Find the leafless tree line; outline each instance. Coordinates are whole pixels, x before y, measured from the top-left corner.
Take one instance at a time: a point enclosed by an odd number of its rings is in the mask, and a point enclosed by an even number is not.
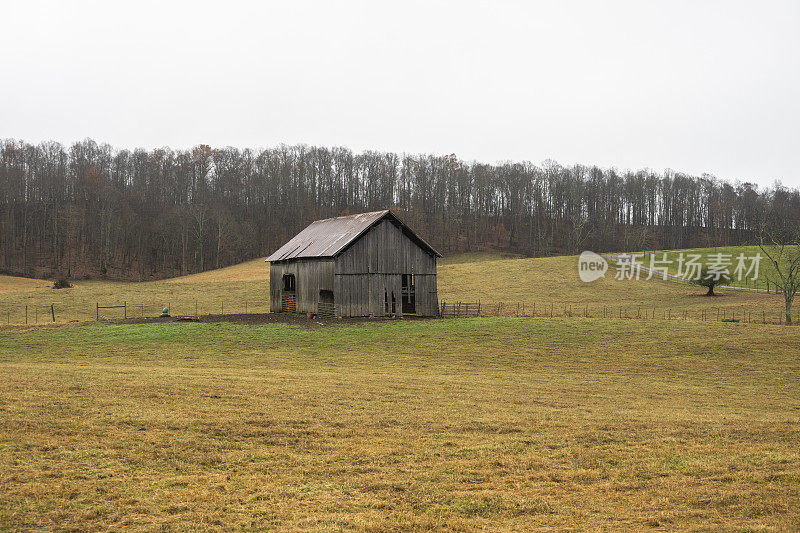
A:
[[[779,228],[788,221],[800,222],[800,192],[777,186],[763,190],[749,183],[731,184],[706,175],[698,177],[670,171],[659,173],[646,170],[625,172],[580,165],[565,167],[549,160],[538,166],[527,162],[491,165],[460,160],[454,156],[410,155],[374,152],[355,153],[345,148],[282,146],[260,150],[198,146],[189,150],[120,150],[88,139],[68,147],[52,142],[33,145],[17,140],[0,140],[0,271],[24,275],[148,279],[201,271],[268,254],[314,219],[391,207],[443,253],[486,250],[509,251],[536,256],[592,250],[600,252],[755,243],[765,222]]]

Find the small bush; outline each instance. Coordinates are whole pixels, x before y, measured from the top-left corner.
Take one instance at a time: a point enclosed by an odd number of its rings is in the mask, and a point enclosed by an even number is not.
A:
[[[60,289],[71,288],[72,286],[70,282],[65,278],[58,278],[54,283],[53,288],[56,289]]]

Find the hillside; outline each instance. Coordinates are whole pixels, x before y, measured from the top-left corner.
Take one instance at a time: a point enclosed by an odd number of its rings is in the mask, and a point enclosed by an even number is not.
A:
[[[57,142],[37,144],[11,138],[0,141],[0,268],[8,274],[85,277],[124,280],[157,280],[181,272],[199,272],[211,265],[229,265],[273,250],[314,220],[390,208],[435,248],[448,254],[476,250],[547,255],[576,250],[579,243],[593,250],[627,249],[631,247],[686,248],[714,242],[749,243],[759,222],[765,220],[778,227],[800,220],[800,191],[731,186],[725,182],[669,171],[620,172],[591,165],[561,165],[551,160],[540,166],[525,162],[482,163],[442,154],[403,154],[376,151],[354,152],[345,147],[289,145],[253,149],[202,145],[181,149],[128,150],[86,138],[67,147]],[[626,209],[621,209],[613,199],[624,199]],[[692,197],[692,202],[674,200]]]
[[[503,303],[502,313],[516,313],[517,304],[525,306],[525,313],[530,314],[535,304],[538,312],[551,307],[555,314],[582,314],[587,311],[594,316],[623,313],[632,316],[655,312],[659,316],[689,312],[699,314],[704,310],[715,315],[717,307],[736,313],[769,314],[777,321],[782,300],[780,296],[743,291],[723,290],[718,298],[701,297],[703,290],[675,282],[659,280],[615,280],[613,267],[600,281],[582,283],[577,276],[577,260],[575,256],[523,259],[498,259],[497,255],[470,254],[466,257],[456,256],[444,259],[439,268],[439,301],[452,302],[481,301],[485,311],[496,312],[498,304]],[[25,305],[28,305],[28,323],[50,321],[50,304],[54,304],[57,322],[94,319],[97,305],[128,305],[129,316],[156,316],[165,305],[175,314],[212,314],[268,311],[267,292],[268,267],[261,258],[230,267],[182,277],[150,282],[76,281],[71,289],[54,290],[47,281],[0,276],[0,322],[25,323]],[[111,318],[121,318],[122,309],[101,310],[101,315]]]
[[[657,263],[664,260],[664,253],[668,262],[668,270],[670,274],[678,275],[679,258],[682,254],[685,262],[689,260],[691,256],[701,255],[700,262],[712,262],[718,259],[729,265],[729,271],[733,278],[730,285],[742,287],[766,289],[768,280],[776,279],[774,267],[758,246],[729,246],[727,247],[714,247],[645,252],[638,260],[645,266],[649,266],[653,260]],[[761,258],[758,262],[758,272],[754,268],[751,273],[742,276],[741,280],[737,279],[735,272],[738,262],[738,257],[743,254],[745,269],[750,269],[752,258],[759,254]],[[767,248],[772,253],[772,248]],[[774,286],[770,280],[770,286]]]
[[[658,279],[646,280],[616,280],[614,266],[610,267],[605,277],[590,283],[584,283],[577,276],[577,256],[561,256],[548,258],[493,260],[459,264],[444,264],[439,269],[440,300],[449,301],[480,301],[488,308],[500,303],[515,307],[517,303],[525,303],[527,309],[536,304],[538,308],[554,306],[555,310],[572,307],[573,313],[580,314],[588,307],[590,314],[602,314],[604,305],[608,312],[636,315],[647,309],[656,311],[657,315],[687,312],[698,314],[703,310],[715,313],[718,307],[730,312],[771,313],[776,317],[783,300],[780,296],[737,290],[719,290],[720,296],[712,298],[702,296],[704,289],[680,283]]]

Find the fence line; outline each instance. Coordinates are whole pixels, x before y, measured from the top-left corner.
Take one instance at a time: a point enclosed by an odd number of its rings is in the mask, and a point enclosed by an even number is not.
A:
[[[0,303],[0,325],[28,325],[93,321],[155,318],[161,315],[163,308],[168,307],[171,316],[192,316],[251,313],[269,313],[269,302],[265,299],[200,301],[195,299],[179,300],[175,302],[166,299],[157,302],[106,301],[78,304],[51,302],[46,303],[8,306]]]
[[[637,319],[648,320],[657,320],[730,321],[759,324],[785,324],[785,312],[760,308],[711,306],[699,309],[686,309],[640,305],[636,306],[617,306],[556,302],[537,303],[515,302],[499,302],[495,304],[482,304],[478,316],[472,312],[479,303],[475,302],[442,303],[441,314],[446,317],[490,316],[499,317],[573,318]],[[792,322],[800,324],[800,309],[792,313]]]
[[[745,323],[772,324],[785,324],[785,313],[781,310],[740,306],[712,306],[696,309],[685,309],[644,305],[615,306],[569,302],[532,302],[516,301],[487,304],[479,301],[471,302],[459,302],[441,301],[440,315],[447,317],[503,316],[508,317],[637,319],[648,320],[740,321]],[[0,324],[16,325],[79,322],[105,320],[154,318],[160,316],[163,308],[167,307],[172,316],[202,316],[222,314],[261,313],[269,312],[269,302],[265,300],[219,301],[201,302],[193,300],[178,300],[174,305],[170,300],[159,302],[116,302],[102,302],[91,305],[65,306],[54,303],[13,306],[0,306]],[[800,324],[800,307],[792,313],[792,322]]]

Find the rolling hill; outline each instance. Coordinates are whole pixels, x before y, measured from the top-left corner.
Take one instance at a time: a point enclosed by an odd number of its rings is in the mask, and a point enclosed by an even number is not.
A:
[[[734,313],[766,314],[777,322],[783,297],[749,291],[723,290],[717,298],[704,298],[702,289],[679,283],[661,280],[616,280],[612,266],[604,278],[591,283],[581,282],[577,275],[577,256],[565,256],[542,258],[505,258],[495,255],[471,254],[444,259],[439,268],[439,299],[446,302],[469,302],[480,301],[485,312],[497,313],[498,307],[503,314],[516,314],[518,307],[529,315],[535,306],[538,314],[549,308],[556,314],[589,314],[596,317],[605,314],[636,316],[655,313],[655,317],[680,316],[685,312],[699,317],[703,313],[715,315],[718,307],[727,315]],[[95,319],[96,305],[127,305],[129,316],[155,316],[167,305],[173,314],[212,314],[268,311],[267,292],[268,269],[262,258],[229,267],[181,277],[149,282],[125,282],[96,280],[74,281],[74,288],[55,290],[48,281],[0,275],[0,323],[24,323],[26,305],[29,323],[50,321],[50,304],[54,306],[57,322]],[[111,318],[122,318],[123,309],[101,310],[101,315]]]

